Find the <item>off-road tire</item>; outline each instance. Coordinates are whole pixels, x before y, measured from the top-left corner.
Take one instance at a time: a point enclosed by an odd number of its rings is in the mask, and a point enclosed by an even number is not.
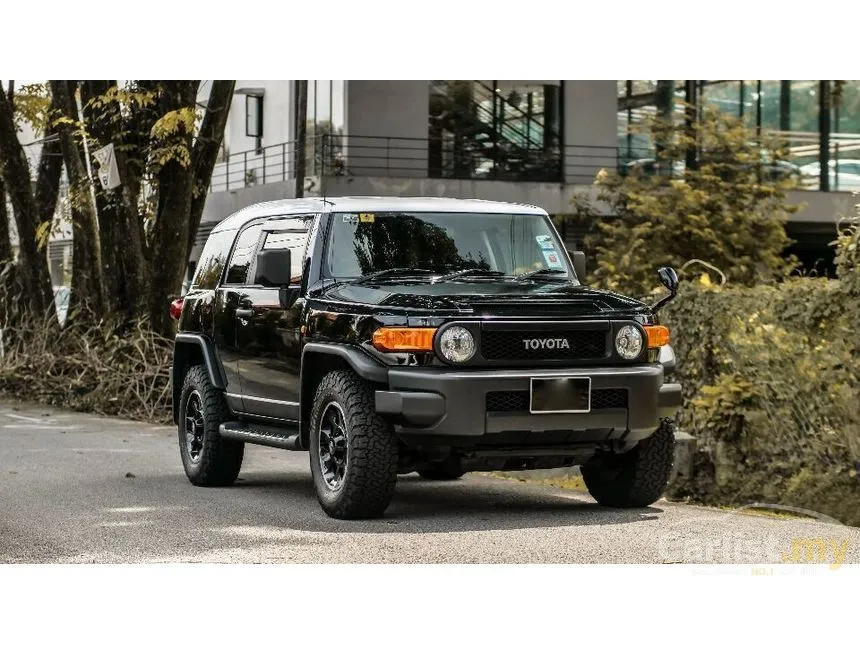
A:
[[[463,476],[464,472],[459,462],[455,460],[450,459],[440,462],[435,462],[424,465],[416,470],[421,478],[434,481],[447,481],[459,479]]]
[[[369,384],[352,371],[340,370],[326,374],[317,388],[311,410],[309,452],[313,480],[320,505],[329,516],[340,519],[376,518],[382,515],[392,499],[397,479],[398,459],[398,442],[392,427],[375,413],[374,393]],[[329,488],[323,476],[319,453],[321,415],[330,402],[336,402],[343,411],[348,441],[346,468],[342,483],[336,491]]]
[[[648,506],[660,499],[668,483],[672,470],[674,458],[674,422],[665,419],[656,432],[629,451],[619,455],[606,455],[592,461],[581,468],[582,475],[589,492],[599,504],[610,507],[631,508]]]
[[[203,366],[197,365],[190,368],[185,377],[180,400],[178,429],[181,459],[189,481],[196,486],[207,487],[229,486],[234,483],[240,472],[244,453],[244,442],[224,439],[220,436],[219,425],[231,418],[222,392],[211,384],[207,371]],[[189,453],[184,425],[187,406],[193,392],[197,392],[201,399],[204,421],[204,438],[199,458],[195,462]]]

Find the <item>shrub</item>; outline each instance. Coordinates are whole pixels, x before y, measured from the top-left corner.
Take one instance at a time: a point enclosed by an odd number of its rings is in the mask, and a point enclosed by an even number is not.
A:
[[[784,225],[785,217],[798,209],[786,202],[786,191],[795,182],[778,164],[781,149],[770,141],[755,142],[738,120],[710,108],[691,131],[680,125],[649,124],[666,147],[645,173],[636,167],[625,173],[600,171],[596,181],[599,188],[598,201],[603,203],[612,217],[599,216],[594,205],[582,200],[573,201],[573,220],[598,219],[597,231],[587,236],[584,244],[597,256],[592,280],[598,286],[638,295],[648,293],[654,285],[654,273],[659,266],[667,264],[680,268],[693,259],[705,261],[719,269],[731,283],[748,285],[770,282],[789,274],[795,263],[782,255],[789,242]],[[695,166],[685,167],[686,152],[692,147],[698,151]]]
[[[698,439],[693,479],[676,481],[672,495],[712,503],[740,504],[755,501],[788,504],[812,509],[853,524],[860,524],[860,374],[857,368],[860,355],[860,339],[854,331],[860,308],[844,282],[795,277],[780,284],[751,287],[707,288],[688,285],[666,311],[680,365],[679,376],[685,391],[685,407],[681,413],[680,425]]]

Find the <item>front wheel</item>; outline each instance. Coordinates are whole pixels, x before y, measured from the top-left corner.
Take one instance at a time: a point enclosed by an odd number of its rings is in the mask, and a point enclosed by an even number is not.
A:
[[[325,512],[332,517],[344,519],[381,517],[392,499],[397,479],[398,457],[397,440],[392,427],[375,413],[373,391],[369,384],[351,371],[342,370],[326,374],[317,388],[311,413],[309,451],[313,480],[319,502]]]
[[[607,455],[596,458],[581,468],[583,479],[589,492],[600,505],[625,508],[646,507],[655,502],[662,496],[671,475],[674,457],[674,423],[665,419],[657,431],[628,452],[618,455]]]

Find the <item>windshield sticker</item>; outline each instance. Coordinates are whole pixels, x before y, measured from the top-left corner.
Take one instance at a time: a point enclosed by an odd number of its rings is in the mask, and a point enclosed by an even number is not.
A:
[[[360,213],[358,217],[361,223],[373,223],[375,220],[375,213]]]
[[[559,254],[555,251],[548,251],[544,250],[543,255],[546,261],[548,268],[553,268],[562,269],[563,265],[560,259]]]
[[[343,223],[357,223],[359,220],[358,215],[354,213],[343,213]]]
[[[551,251],[555,249],[552,239],[550,235],[537,235],[535,238],[539,246],[542,250],[546,250]]]

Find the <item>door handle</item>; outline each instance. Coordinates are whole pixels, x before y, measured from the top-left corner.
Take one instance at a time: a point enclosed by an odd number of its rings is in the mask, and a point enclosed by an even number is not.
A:
[[[249,308],[241,308],[236,310],[235,314],[237,318],[241,319],[246,320],[251,318],[253,314],[253,310]]]

